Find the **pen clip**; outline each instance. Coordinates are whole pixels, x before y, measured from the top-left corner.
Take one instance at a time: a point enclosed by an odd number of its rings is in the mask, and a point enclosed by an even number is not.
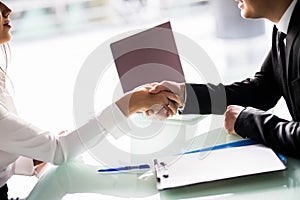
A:
[[[154,166],[157,179],[158,182],[162,181],[161,180],[161,178],[167,178],[169,177],[169,173],[167,165],[165,162],[162,162],[158,163],[157,159],[154,159]]]
[[[155,171],[154,169],[156,176],[157,182],[160,182],[161,181],[160,176],[159,169],[159,165],[157,159],[154,159],[154,167]]]
[[[168,165],[164,162],[160,162],[160,165],[163,166],[163,172],[164,170],[163,176],[164,178],[168,178],[169,176],[169,172],[167,166]]]

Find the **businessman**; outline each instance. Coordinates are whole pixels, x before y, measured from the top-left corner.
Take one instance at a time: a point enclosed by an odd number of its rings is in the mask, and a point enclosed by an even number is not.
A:
[[[262,65],[260,71],[256,73],[254,77],[246,79],[241,82],[237,82],[230,85],[196,84],[178,84],[170,82],[163,82],[154,86],[149,92],[156,93],[165,90],[169,90],[180,95],[182,99],[185,99],[185,105],[182,114],[194,113],[207,114],[225,114],[224,126],[228,133],[233,134],[238,134],[243,137],[251,138],[272,148],[276,151],[296,158],[300,158],[300,19],[300,2],[296,0],[236,0],[241,11],[242,18],[265,18],[274,23],[272,39],[272,46],[270,51]],[[285,120],[271,114],[266,111],[275,106],[278,101],[283,96],[286,102],[290,113],[292,117],[292,121]],[[222,96],[225,100],[217,100]]]

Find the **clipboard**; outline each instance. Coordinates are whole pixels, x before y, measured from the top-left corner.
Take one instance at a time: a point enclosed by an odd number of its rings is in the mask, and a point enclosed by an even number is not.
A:
[[[184,74],[180,58],[176,44],[170,21],[169,21],[145,30],[114,42],[110,44],[111,51],[114,59],[117,71],[124,94],[125,93],[134,89],[139,86],[155,82],[170,81],[181,83],[185,82]]]
[[[251,140],[240,141],[229,144],[225,144],[209,148],[202,149],[174,156],[165,157],[154,159],[154,168],[155,172],[157,189],[160,190],[173,188],[208,182],[238,177],[272,172],[286,170],[286,166],[284,162],[286,159],[280,155],[280,157],[271,149],[261,144],[257,144]]]

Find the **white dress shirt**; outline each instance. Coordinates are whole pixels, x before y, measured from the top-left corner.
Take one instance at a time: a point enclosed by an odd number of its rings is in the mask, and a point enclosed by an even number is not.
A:
[[[28,122],[20,118],[17,114],[12,98],[0,84],[0,167],[0,187],[2,187],[13,174],[17,171],[24,174],[34,174],[32,158],[42,161],[49,162],[55,164],[61,164],[85,151],[88,146],[90,148],[99,143],[108,132],[115,137],[119,137],[122,133],[118,127],[122,126],[123,131],[127,129],[130,130],[127,124],[127,119],[115,104],[113,104],[105,109],[98,115],[94,117],[81,127],[65,135],[60,136],[56,136],[47,131],[42,130]],[[18,166],[20,163],[28,169]]]

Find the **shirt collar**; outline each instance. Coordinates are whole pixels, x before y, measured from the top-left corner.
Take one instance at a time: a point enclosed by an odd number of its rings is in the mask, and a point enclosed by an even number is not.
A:
[[[291,4],[290,4],[288,8],[283,15],[280,20],[276,25],[276,26],[278,30],[279,31],[284,33],[287,34],[289,24],[291,17],[292,14],[296,4],[297,0],[293,0]]]

